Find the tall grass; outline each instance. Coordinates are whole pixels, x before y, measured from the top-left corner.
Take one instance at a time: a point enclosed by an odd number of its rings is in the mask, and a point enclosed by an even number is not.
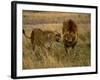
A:
[[[62,23],[65,18],[67,19],[70,18],[74,19],[76,21],[78,28],[78,42],[74,49],[69,48],[69,53],[70,54],[66,53],[63,42],[53,42],[53,47],[49,50],[46,49],[46,48],[36,45],[34,52],[32,49],[32,45],[30,39],[27,39],[23,34],[22,38],[23,36],[23,69],[31,69],[48,68],[69,67],[73,67],[90,66],[91,64],[91,44],[90,29],[90,15],[88,14],[84,14],[70,13],[50,13],[50,14],[46,13],[41,13],[35,12],[37,13],[31,12],[25,12],[24,10],[23,17],[23,27],[25,30],[27,35],[30,36],[32,29],[37,28],[39,28],[43,30],[44,31],[49,30],[55,32],[55,31],[61,33],[62,36]],[[42,18],[46,20],[46,22],[42,23],[40,22]],[[33,24],[31,24],[32,20],[33,19],[34,19],[33,21],[34,23],[34,20],[39,20]],[[55,18],[55,23],[51,23],[54,21]],[[49,15],[51,14],[51,15],[51,17],[47,16]],[[46,18],[43,17],[45,16]],[[57,19],[59,18],[60,20]],[[62,17],[61,15],[62,14]],[[60,15],[60,18],[59,16]],[[83,17],[84,16],[86,17]]]

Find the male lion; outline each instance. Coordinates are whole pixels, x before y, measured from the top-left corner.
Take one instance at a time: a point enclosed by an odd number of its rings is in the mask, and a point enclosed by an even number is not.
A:
[[[63,41],[66,52],[68,53],[68,48],[72,47],[71,48],[73,49],[77,43],[78,39],[78,29],[76,24],[71,18],[70,20],[63,22],[63,27],[62,31],[63,35]]]
[[[23,34],[29,39],[31,39],[31,42],[33,50],[34,52],[35,46],[44,47],[49,50],[50,50],[52,46],[54,41],[60,42],[58,41],[60,41],[60,37],[61,37],[59,33],[57,33],[55,34],[54,32],[50,31],[43,31],[40,29],[33,29],[31,33],[31,36],[30,37],[26,35],[25,31],[23,29]]]

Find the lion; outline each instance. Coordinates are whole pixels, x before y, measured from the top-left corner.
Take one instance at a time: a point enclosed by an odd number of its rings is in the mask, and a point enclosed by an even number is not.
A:
[[[63,24],[62,32],[63,34],[63,41],[66,52],[68,53],[68,48],[70,48],[74,49],[74,48],[78,41],[78,28],[75,22],[71,19],[67,20],[69,21],[64,21]]]
[[[61,37],[59,33],[57,33],[55,34],[54,32],[50,31],[43,31],[40,29],[33,29],[31,33],[30,37],[26,35],[25,31],[24,30],[23,28],[23,33],[25,36],[27,38],[31,40],[32,47],[33,51],[35,50],[35,46],[45,47],[46,49],[50,50],[52,48],[53,44],[54,41],[59,42]]]

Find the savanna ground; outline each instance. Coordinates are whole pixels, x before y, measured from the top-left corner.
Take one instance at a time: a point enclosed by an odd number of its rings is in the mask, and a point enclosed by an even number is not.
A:
[[[55,41],[55,46],[52,47],[50,51],[47,50],[38,46],[35,49],[35,53],[32,49],[32,45],[30,39],[26,38],[23,34],[22,38],[23,36],[23,69],[30,69],[47,68],[69,67],[73,67],[90,66],[91,64],[91,46],[90,42],[91,42],[90,38],[91,30],[90,20],[91,15],[90,14],[82,13],[70,13],[52,12],[47,12],[29,11],[23,11],[23,28],[28,36],[30,36],[32,29],[37,28],[39,28],[43,30],[44,31],[49,30],[54,32],[55,31],[61,33],[62,36],[62,30],[63,24],[62,24],[64,20],[73,19],[76,23],[78,27],[78,41],[77,45],[76,45],[74,50],[70,49],[69,52],[71,54],[67,54],[64,48],[63,42],[56,43]],[[38,35],[39,37],[39,34]]]

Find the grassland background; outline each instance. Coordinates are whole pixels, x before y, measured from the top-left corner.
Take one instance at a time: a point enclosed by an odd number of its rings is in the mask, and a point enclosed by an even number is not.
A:
[[[55,45],[55,47],[53,47],[51,51],[44,50],[39,47],[36,48],[36,52],[34,53],[32,49],[32,46],[30,40],[25,37],[23,34],[22,38],[23,36],[23,69],[30,69],[43,68],[47,68],[64,67],[69,67],[86,66],[90,66],[91,64],[91,60],[90,62],[91,56],[90,52],[91,47],[90,40],[91,36],[90,38],[91,29],[90,20],[91,15],[90,14],[76,13],[69,13],[51,12],[47,12],[29,11],[23,11],[23,27],[25,30],[27,35],[30,36],[32,29],[37,28],[39,28],[45,31],[47,30],[59,32],[62,34],[62,27],[63,27],[62,23],[64,20],[73,19],[76,23],[78,27],[78,42],[74,50],[70,49],[70,55],[67,55],[66,53],[62,42],[58,44]]]

